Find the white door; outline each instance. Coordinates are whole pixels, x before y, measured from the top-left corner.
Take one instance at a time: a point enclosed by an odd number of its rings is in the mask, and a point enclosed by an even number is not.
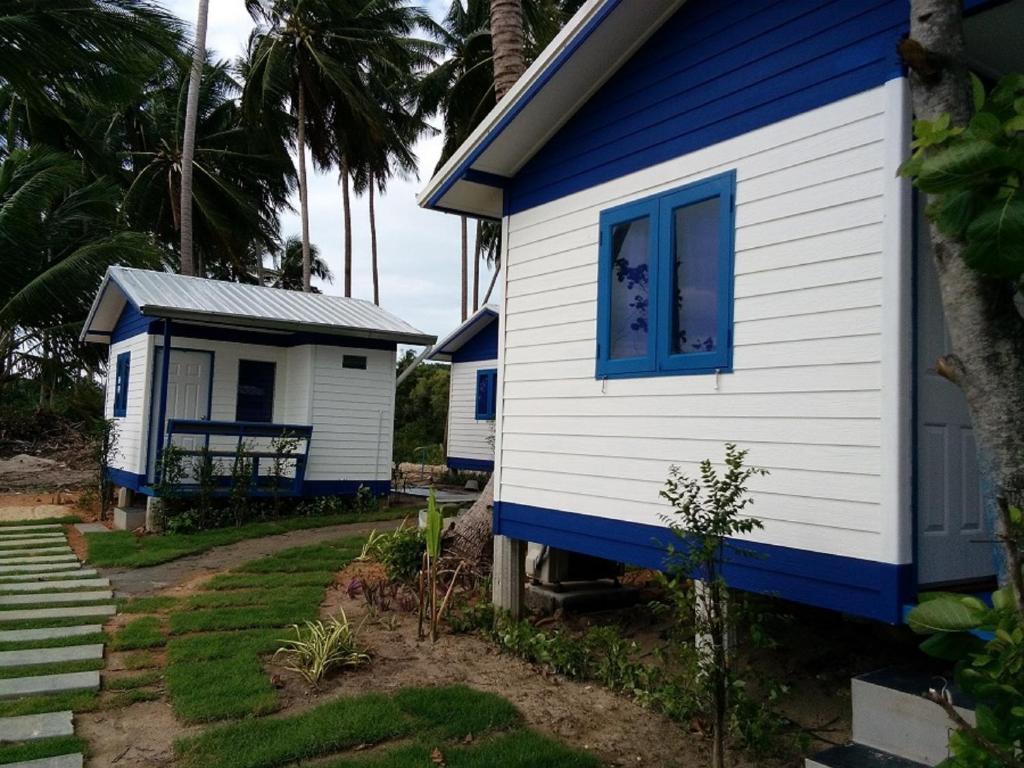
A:
[[[212,353],[171,349],[167,385],[166,419],[209,419],[210,382],[212,367]],[[151,412],[149,458],[150,477],[154,476],[152,471],[156,461],[159,434],[160,384],[162,375],[163,347],[157,347],[155,352],[154,379],[154,394]],[[184,449],[198,449],[203,438],[199,436],[184,436],[177,439],[175,444]]]
[[[992,544],[988,542],[973,432],[965,400],[959,388],[936,372],[936,361],[951,349],[945,325],[938,283],[933,263],[926,221],[922,213],[918,219],[918,236],[916,306],[916,353],[917,421],[916,425],[917,559],[919,584],[932,584],[966,582],[991,576],[994,572]]]

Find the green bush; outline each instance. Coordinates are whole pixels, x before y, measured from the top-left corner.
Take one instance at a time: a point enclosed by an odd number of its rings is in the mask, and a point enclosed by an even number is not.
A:
[[[425,538],[419,528],[406,526],[404,522],[399,528],[379,536],[374,541],[371,553],[384,568],[389,578],[398,581],[411,581],[416,577],[421,567],[423,554],[426,548]]]

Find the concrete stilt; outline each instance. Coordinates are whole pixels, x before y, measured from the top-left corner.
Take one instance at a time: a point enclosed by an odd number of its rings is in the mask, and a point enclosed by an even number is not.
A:
[[[122,508],[128,508],[134,505],[135,492],[129,488],[119,487],[117,491],[116,506]]]
[[[494,537],[494,554],[492,586],[492,599],[495,607],[508,612],[516,619],[522,617],[524,598],[527,542],[499,535]]]
[[[164,519],[162,502],[158,497],[152,496],[147,497],[145,521],[145,527],[147,532],[153,532],[157,533],[162,532]]]

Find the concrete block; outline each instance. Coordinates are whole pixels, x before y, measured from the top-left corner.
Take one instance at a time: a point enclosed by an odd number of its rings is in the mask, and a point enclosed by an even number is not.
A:
[[[84,660],[103,659],[104,644],[87,644],[38,649],[29,649],[0,652],[0,667],[14,667]]]
[[[135,493],[132,489],[121,487],[117,488],[116,506],[122,508],[128,508],[132,507],[134,503]]]
[[[25,696],[93,690],[98,690],[100,685],[100,675],[98,671],[81,672],[0,679],[0,699],[7,699]]]
[[[567,613],[581,613],[617,609],[635,605],[639,599],[639,592],[636,588],[618,585],[611,581],[596,582],[563,583],[556,588],[550,585],[526,584],[525,601],[529,608],[545,613],[554,613],[557,609]]]
[[[0,718],[0,742],[21,742],[56,737],[73,735],[73,713],[68,711],[19,716],[7,717]]]
[[[0,642],[20,642],[78,637],[100,633],[104,628],[100,625],[91,624],[87,625],[0,631]]]
[[[3,768],[83,768],[84,762],[83,754],[75,753],[8,764]]]
[[[508,612],[516,619],[522,616],[524,591],[526,576],[525,570],[526,542],[499,535],[494,537],[494,555],[492,577],[492,601],[495,607]]]
[[[11,592],[39,592],[51,589],[59,589],[72,590],[82,588],[101,588],[111,586],[108,578],[82,578],[80,579],[20,582],[5,583],[0,578],[0,591]]]
[[[77,557],[72,553],[66,554],[55,554],[39,555],[20,557],[8,557],[0,558],[0,565],[7,566],[14,566],[53,563],[66,563],[70,561],[77,562]]]
[[[123,508],[119,506],[114,509],[113,523],[115,528],[119,530],[134,530],[145,525],[146,521],[146,510],[142,508],[132,507],[127,507]]]
[[[52,608],[40,608],[9,610],[0,611],[0,622],[11,621],[24,621],[42,619],[55,619],[89,617],[102,617],[116,615],[116,605],[98,605],[96,606],[68,606]]]
[[[74,562],[63,560],[51,563],[33,564],[33,563],[17,565],[0,565],[0,575],[24,574],[28,574],[32,573],[44,575],[49,573],[69,571],[81,567],[76,558]]]
[[[113,595],[110,590],[86,590],[88,591],[32,594],[0,595],[0,606],[13,605],[39,605],[89,602],[112,599]]]
[[[154,496],[147,497],[145,515],[145,528],[146,532],[159,533],[163,532],[164,519],[165,518],[162,500]]]
[[[92,522],[94,523],[81,523],[75,524],[75,528],[81,533],[107,533],[111,531],[107,526],[102,523]]]

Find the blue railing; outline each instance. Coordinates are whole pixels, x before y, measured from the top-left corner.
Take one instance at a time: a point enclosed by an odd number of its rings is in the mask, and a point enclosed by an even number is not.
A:
[[[211,462],[214,486],[221,491],[228,491],[239,461],[251,462],[251,477],[250,494],[255,495],[301,495],[306,470],[313,427],[309,425],[169,419],[166,432],[166,445],[175,447],[177,454],[185,460],[207,459]],[[198,490],[199,484],[193,479],[178,484],[179,490]],[[261,472],[261,461],[264,470],[271,469],[270,473]],[[187,444],[188,438],[193,438],[191,446]]]

